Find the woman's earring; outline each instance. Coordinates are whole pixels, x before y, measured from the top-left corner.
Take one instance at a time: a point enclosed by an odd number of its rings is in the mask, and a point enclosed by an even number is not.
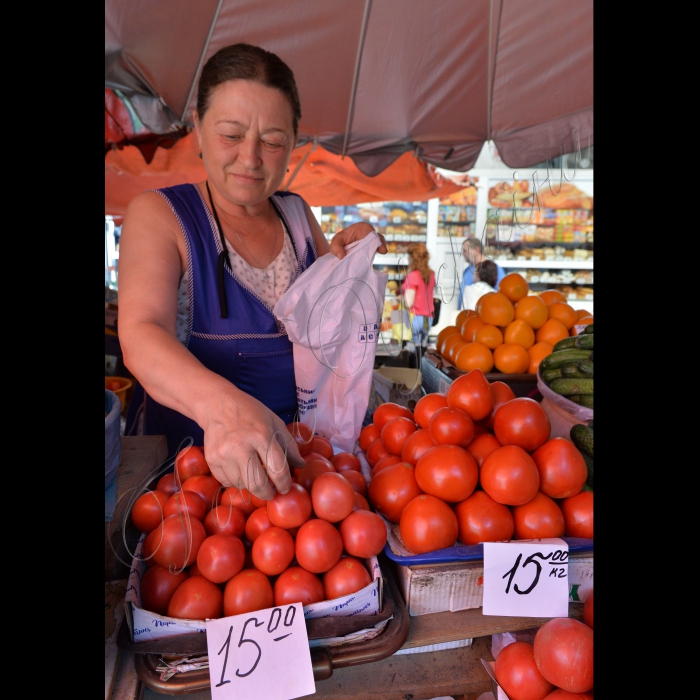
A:
[[[199,152],[197,155],[198,158],[202,159],[202,152]]]

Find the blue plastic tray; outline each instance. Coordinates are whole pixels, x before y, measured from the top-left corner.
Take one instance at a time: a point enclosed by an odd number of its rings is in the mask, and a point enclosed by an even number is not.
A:
[[[483,545],[459,545],[434,551],[420,555],[402,556],[395,554],[387,541],[384,552],[388,558],[397,563],[406,566],[413,565],[447,563],[483,560]],[[569,553],[584,553],[593,552],[593,539],[561,537],[569,546]]]

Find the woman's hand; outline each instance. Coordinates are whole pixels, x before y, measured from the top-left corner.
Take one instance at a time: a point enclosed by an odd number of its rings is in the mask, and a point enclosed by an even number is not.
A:
[[[330,252],[340,259],[344,258],[346,254],[344,248],[351,243],[361,240],[371,233],[376,232],[382,243],[377,249],[380,254],[387,254],[387,250],[386,243],[383,235],[375,231],[374,227],[367,223],[363,222],[358,222],[347,227],[336,234],[333,238],[330,244]]]

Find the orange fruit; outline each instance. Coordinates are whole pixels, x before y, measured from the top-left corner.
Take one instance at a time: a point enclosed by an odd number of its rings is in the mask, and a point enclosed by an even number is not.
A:
[[[436,349],[438,353],[442,354],[442,344],[445,339],[450,335],[455,333],[459,333],[459,329],[456,325],[452,325],[444,328],[439,332],[436,341]]]
[[[491,292],[481,296],[477,303],[477,311],[482,321],[487,324],[498,326],[506,326],[513,320],[515,311],[512,302],[502,292]]]
[[[474,342],[478,342],[486,345],[489,349],[493,350],[504,342],[504,337],[502,331],[497,327],[489,324],[485,324],[476,329],[474,336]],[[534,341],[534,332],[533,334],[533,343]]]
[[[593,316],[587,315],[589,316],[584,316],[577,320],[570,330],[570,335],[575,336],[579,334],[578,328],[580,328],[582,331],[584,327],[593,323]]]
[[[498,291],[504,294],[510,301],[514,303],[528,294],[529,288],[528,281],[521,275],[515,272],[506,275],[498,285]]]
[[[474,342],[474,335],[478,328],[484,325],[484,321],[481,320],[478,315],[467,318],[467,319],[463,324],[460,331],[462,339],[468,342]]]
[[[456,343],[460,342],[464,342],[460,334],[459,333],[455,333],[450,335],[443,341],[442,348],[440,353],[443,357],[450,358],[450,352],[452,348]]]
[[[548,308],[544,301],[538,296],[526,296],[519,300],[516,305],[514,318],[524,320],[534,329],[540,328],[548,319]]]
[[[553,346],[562,339],[569,337],[569,333],[565,326],[558,319],[549,319],[536,331],[536,342],[546,342]]]
[[[480,342],[471,342],[461,348],[455,359],[455,364],[457,368],[466,372],[470,372],[474,369],[479,369],[485,374],[489,372],[493,369],[494,361],[492,351]]]
[[[460,311],[457,316],[454,324],[459,330],[463,324],[469,317],[477,315],[475,311],[470,309],[465,309]]]
[[[527,350],[535,344],[535,333],[531,326],[525,321],[521,319],[515,319],[507,326],[504,335],[504,343],[515,343],[520,344],[523,348]]]
[[[504,343],[494,350],[493,354],[494,364],[499,371],[505,374],[516,374],[527,373],[530,362],[530,357],[527,350],[521,345],[517,343]]]
[[[462,347],[466,346],[468,344],[460,338],[460,340],[452,344],[448,352],[447,359],[455,365],[455,361],[456,355]]]
[[[550,289],[542,291],[538,296],[544,301],[547,306],[557,302],[567,302],[567,297],[563,293],[555,289]]]
[[[577,320],[590,315],[590,312],[585,309],[579,309],[577,310],[576,311],[576,316]]]
[[[532,374],[536,374],[539,365],[542,359],[553,352],[553,346],[545,342],[534,343],[534,345],[528,349],[528,354],[530,358],[530,362],[527,373]]]
[[[556,302],[548,306],[549,318],[554,318],[562,322],[563,325],[569,330],[571,329],[576,321],[576,312],[568,303],[560,302]]]

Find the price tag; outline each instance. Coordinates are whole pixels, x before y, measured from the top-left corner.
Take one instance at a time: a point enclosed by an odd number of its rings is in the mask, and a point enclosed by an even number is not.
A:
[[[490,615],[528,617],[567,617],[569,592],[568,577],[568,545],[560,538],[549,538],[503,542],[484,543],[484,577],[483,614]]]
[[[316,693],[307,633],[301,604],[297,603],[229,617],[206,621],[206,629],[212,700],[257,700],[262,697],[268,700],[288,700]]]

